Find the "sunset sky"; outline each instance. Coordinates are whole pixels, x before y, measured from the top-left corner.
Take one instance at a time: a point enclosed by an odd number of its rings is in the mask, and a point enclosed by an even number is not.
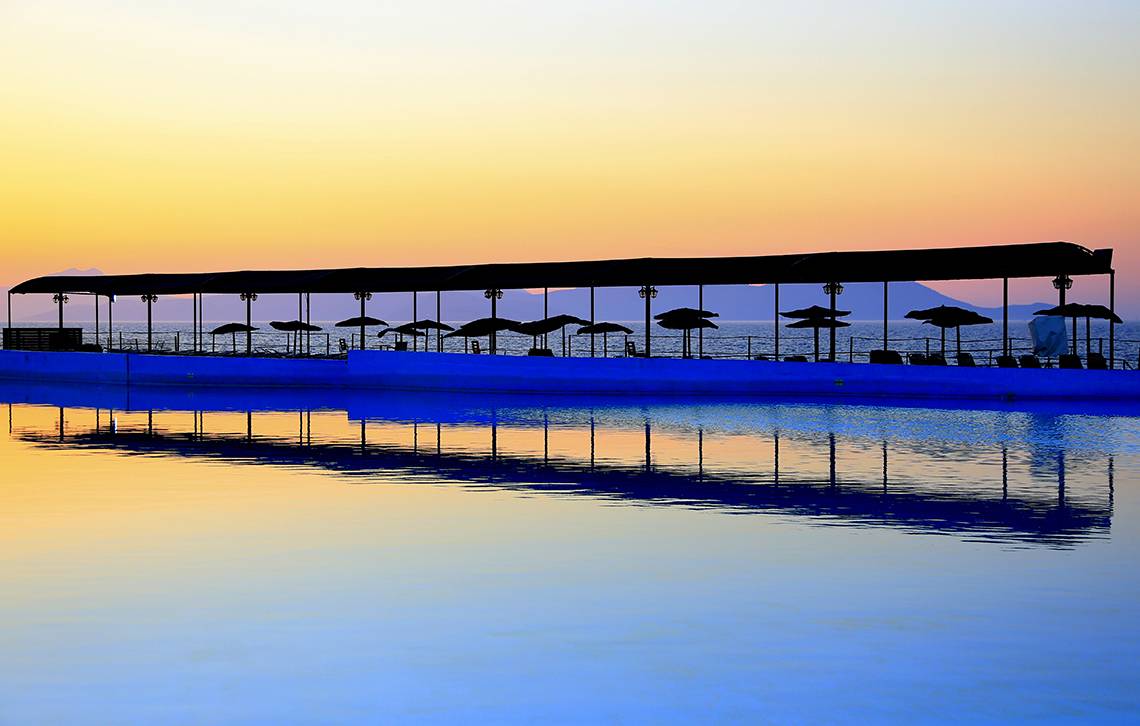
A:
[[[97,267],[105,272],[580,259],[615,256],[717,254],[1063,240],[1116,249],[1122,304],[1140,302],[1140,6],[1138,2],[669,2],[414,2],[263,0],[7,0],[0,5],[0,237],[4,284],[72,267]],[[1047,280],[1015,287],[1015,296],[1042,299]],[[981,303],[1001,299],[994,286],[972,290]],[[1098,281],[1088,288],[1098,302],[1106,286]]]

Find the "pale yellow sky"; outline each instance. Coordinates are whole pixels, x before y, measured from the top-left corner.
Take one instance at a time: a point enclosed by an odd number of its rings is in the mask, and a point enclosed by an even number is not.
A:
[[[403,3],[200,0],[182,3],[12,0],[0,8],[0,240],[6,274],[14,280],[71,267],[97,267],[107,272],[306,266],[368,265],[893,247],[1066,239],[1094,246],[1115,246],[1122,272],[1140,272],[1140,49],[1140,7],[1133,3],[818,3],[778,5],[722,2],[544,4],[449,2]]]

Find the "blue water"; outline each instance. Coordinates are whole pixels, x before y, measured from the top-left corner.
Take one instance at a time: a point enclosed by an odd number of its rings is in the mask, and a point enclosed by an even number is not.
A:
[[[9,430],[0,440],[5,505],[0,511],[0,723],[668,722],[1128,722],[1140,710],[1140,486],[1140,419],[1130,407],[1074,408],[1072,403],[975,407],[842,403],[553,398],[324,392],[203,391],[5,385]]]

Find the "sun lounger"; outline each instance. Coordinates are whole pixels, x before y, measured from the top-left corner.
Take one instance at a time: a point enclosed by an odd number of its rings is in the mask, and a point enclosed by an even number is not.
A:
[[[965,367],[975,367],[976,365],[975,361],[972,355],[966,352],[957,354],[957,365]]]
[[[1038,369],[1042,367],[1039,359],[1035,355],[1025,354],[1020,356],[1019,360],[1021,368],[1029,368]]]
[[[1079,356],[1072,354],[1064,354],[1059,357],[1058,363],[1058,367],[1064,369],[1083,369],[1083,365]]]
[[[1090,370],[1108,370],[1107,362],[1104,356],[1100,353],[1090,352],[1087,356],[1087,368]]]
[[[1003,356],[1005,355],[996,357],[996,365],[1000,368],[1018,368],[1017,359],[1013,356]]]
[[[870,362],[880,364],[902,364],[902,357],[898,351],[886,350],[872,350],[870,353]]]

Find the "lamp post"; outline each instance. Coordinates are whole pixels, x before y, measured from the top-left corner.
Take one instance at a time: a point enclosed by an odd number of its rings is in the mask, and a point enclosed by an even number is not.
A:
[[[649,358],[651,354],[651,300],[657,297],[658,289],[651,285],[644,285],[638,291],[639,297],[645,301],[645,357]]]
[[[58,307],[58,327],[62,330],[64,323],[64,305],[69,302],[69,297],[65,294],[61,292],[53,295],[53,301],[57,303]]]
[[[1058,290],[1059,298],[1059,305],[1063,307],[1066,303],[1066,294],[1068,290],[1072,288],[1073,282],[1069,275],[1062,273],[1052,280],[1053,287]],[[1076,316],[1073,320],[1072,349],[1072,354],[1076,356],[1076,347],[1077,329]]]
[[[360,302],[360,350],[364,350],[366,346],[365,341],[365,323],[364,318],[366,314],[366,302],[372,299],[372,292],[360,292],[354,293],[354,298]]]
[[[484,291],[484,297],[490,301],[491,305],[491,319],[497,318],[497,301],[503,298],[503,289],[491,288]],[[496,332],[492,331],[489,337],[489,351],[491,355],[495,355],[497,351],[497,336]]]
[[[835,312],[836,306],[836,297],[843,293],[843,285],[838,282],[828,282],[823,287],[823,291],[829,295],[831,313],[829,317],[834,324],[836,318]],[[836,329],[834,325],[829,329],[829,356],[831,361],[835,362],[836,333]]]
[[[141,296],[141,300],[147,304],[147,349],[148,353],[152,351],[152,304],[157,301],[158,296],[154,294],[145,294]]]
[[[246,354],[251,356],[252,350],[252,301],[257,300],[257,293],[247,292],[239,294],[239,299],[245,302],[246,306]]]

